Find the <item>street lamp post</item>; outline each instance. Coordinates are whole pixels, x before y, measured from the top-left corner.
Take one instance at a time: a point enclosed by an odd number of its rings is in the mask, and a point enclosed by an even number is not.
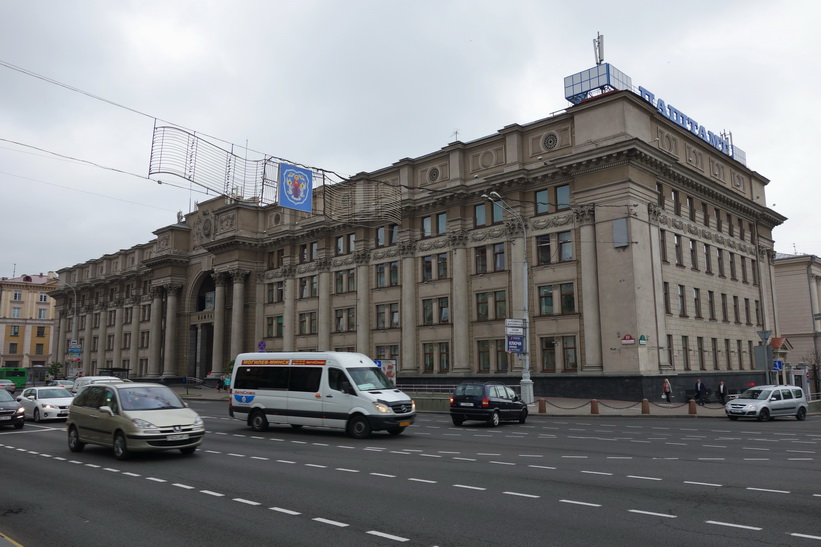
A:
[[[508,204],[502,198],[496,191],[481,196],[494,204],[498,204],[518,221],[522,229],[523,242],[522,249],[522,311],[524,330],[522,360],[521,397],[523,402],[527,404],[534,404],[533,384],[530,373],[530,361],[528,332],[529,326],[529,270],[527,252],[527,231],[526,224],[522,216]]]

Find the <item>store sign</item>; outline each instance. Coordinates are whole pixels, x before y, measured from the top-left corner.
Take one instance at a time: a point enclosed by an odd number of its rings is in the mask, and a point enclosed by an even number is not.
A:
[[[670,105],[667,105],[663,99],[656,99],[654,94],[643,87],[639,86],[640,96],[655,106],[658,112],[666,118],[692,133],[719,151],[729,156],[733,157],[730,141],[708,130],[692,118]]]

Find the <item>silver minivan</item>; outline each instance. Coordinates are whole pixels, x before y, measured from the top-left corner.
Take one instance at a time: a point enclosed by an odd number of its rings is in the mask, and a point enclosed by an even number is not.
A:
[[[81,452],[86,443],[112,447],[116,458],[120,460],[128,459],[133,452],[177,449],[183,454],[193,454],[198,446],[202,443],[205,432],[203,420],[172,390],[162,384],[121,382],[93,384],[84,387],[73,400],[69,410],[67,422],[68,446],[72,452]]]
[[[731,421],[743,417],[756,418],[760,421],[767,421],[775,417],[784,416],[794,417],[800,421],[806,418],[808,406],[804,392],[800,387],[785,385],[763,385],[750,388],[734,399],[725,404],[725,413]]]

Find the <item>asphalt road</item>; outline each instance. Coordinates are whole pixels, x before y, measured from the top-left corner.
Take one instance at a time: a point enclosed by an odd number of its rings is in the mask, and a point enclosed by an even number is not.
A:
[[[172,452],[139,456],[125,463],[115,460],[109,450],[89,446],[80,455],[67,451],[63,423],[26,425],[23,430],[0,428],[0,532],[25,546],[168,545],[427,545],[431,546],[538,545],[821,545],[821,417],[811,416],[803,423],[788,418],[766,423],[717,419],[530,417],[526,424],[506,424],[494,429],[478,423],[455,428],[446,414],[421,414],[416,424],[397,437],[379,433],[361,442],[334,431],[275,427],[258,434],[228,416],[225,402],[194,401],[190,404],[205,418],[208,432],[204,446],[191,457]]]

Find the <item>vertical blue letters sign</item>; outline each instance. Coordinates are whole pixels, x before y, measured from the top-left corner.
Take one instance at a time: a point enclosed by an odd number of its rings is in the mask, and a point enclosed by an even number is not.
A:
[[[287,164],[281,163],[279,169],[279,188],[278,193],[280,206],[307,212],[312,212],[312,171]]]

